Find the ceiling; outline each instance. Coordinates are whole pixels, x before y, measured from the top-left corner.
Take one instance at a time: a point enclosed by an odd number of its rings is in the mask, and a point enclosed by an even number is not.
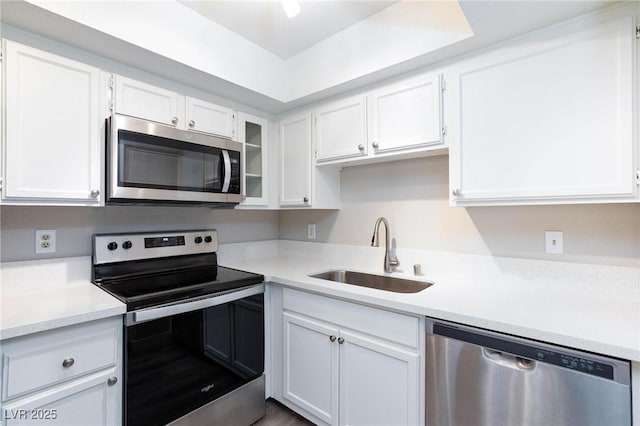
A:
[[[365,19],[397,2],[393,1],[302,1],[300,13],[292,18],[287,18],[280,1],[221,1],[177,0],[182,4],[209,19],[221,25],[283,59],[293,56],[321,41]]]
[[[127,66],[136,68],[271,114],[278,114],[407,73],[433,66],[515,36],[619,2],[611,0],[524,0],[494,0],[314,1],[301,1],[301,13],[292,19],[286,19],[279,1],[103,0],[0,0],[0,16],[3,24],[55,40]]]

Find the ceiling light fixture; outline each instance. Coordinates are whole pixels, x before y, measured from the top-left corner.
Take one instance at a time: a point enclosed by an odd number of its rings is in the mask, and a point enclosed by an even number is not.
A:
[[[300,5],[298,0],[280,0],[283,7],[288,18],[292,18],[297,15],[300,11]]]

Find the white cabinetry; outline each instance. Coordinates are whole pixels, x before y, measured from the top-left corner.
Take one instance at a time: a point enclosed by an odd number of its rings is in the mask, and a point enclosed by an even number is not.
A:
[[[399,314],[285,288],[282,294],[282,401],[316,422],[333,425],[415,425],[424,423],[423,396],[424,383],[420,352],[424,346],[423,332],[424,323],[421,318]]]
[[[315,112],[315,151],[317,161],[363,156],[367,156],[367,133],[366,96],[359,96],[321,106]]]
[[[4,43],[4,99],[5,129],[3,143],[3,168],[2,199],[4,204],[58,204],[99,205],[101,201],[103,136],[104,119],[107,115],[106,106],[101,109],[101,101],[106,105],[106,79],[102,78],[100,69],[7,40]]]
[[[176,127],[180,129],[196,131],[231,138],[235,137],[234,126],[235,114],[231,109],[198,99],[184,96],[175,92],[121,76],[116,74],[114,78],[115,82],[114,107],[116,113],[144,119]]]
[[[442,111],[442,94],[443,82],[440,73],[430,73],[404,80],[378,89],[367,94],[337,101],[318,107],[314,113],[316,160],[318,164],[331,164],[336,162],[358,164],[372,161],[380,161],[386,158],[395,159],[443,152],[444,145]]]
[[[244,200],[240,206],[268,206],[269,202],[268,191],[268,181],[270,171],[269,164],[268,140],[269,128],[267,119],[240,112],[238,114],[238,140],[244,144],[244,155],[242,167],[244,179]]]
[[[470,205],[602,202],[633,200],[637,193],[636,176],[637,162],[633,131],[634,105],[634,81],[638,77],[634,58],[637,44],[634,16],[616,16],[612,13],[581,19],[542,31],[455,66],[449,79],[451,114],[449,122],[451,204],[463,206]]]
[[[292,115],[281,120],[280,124],[281,176],[280,207],[309,207],[331,209],[339,209],[340,197],[340,191],[339,170],[332,168],[318,168],[312,166],[311,145],[311,113],[305,112]]]
[[[7,425],[53,424],[58,425],[117,425],[122,423],[122,375],[121,371],[122,349],[122,320],[118,317],[48,331],[2,341],[2,413]]]

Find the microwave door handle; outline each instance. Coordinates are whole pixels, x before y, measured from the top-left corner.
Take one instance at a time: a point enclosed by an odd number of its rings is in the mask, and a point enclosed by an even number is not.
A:
[[[222,150],[224,175],[224,179],[222,188],[221,193],[228,193],[231,179],[231,162],[228,150]]]

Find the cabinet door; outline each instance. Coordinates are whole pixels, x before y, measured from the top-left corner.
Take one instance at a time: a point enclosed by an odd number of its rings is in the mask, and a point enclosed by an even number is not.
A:
[[[280,205],[285,206],[310,206],[312,202],[311,185],[311,116],[308,112],[286,118],[280,123],[281,153],[281,182]]]
[[[186,119],[188,129],[200,132],[212,134],[229,138],[234,137],[234,113],[231,109],[217,105],[198,99],[186,97]]]
[[[4,159],[5,174],[4,199],[70,201],[79,204],[98,204],[101,179],[101,154],[102,138],[100,132],[102,118],[100,112],[100,71],[96,68],[6,40],[6,67],[5,100],[6,127]]]
[[[120,409],[121,391],[121,380],[116,375],[116,368],[78,379],[5,405],[1,409],[6,426],[31,425],[49,425],[72,426],[98,425],[109,426],[122,424],[122,417]]]
[[[419,425],[420,400],[419,377],[419,353],[403,349],[398,346],[386,343],[358,334],[341,330],[340,359],[340,425]]]
[[[442,126],[441,107],[442,101],[441,78],[440,74],[428,74],[379,89],[370,95],[370,140],[375,153],[420,147],[442,143]]]
[[[292,402],[331,425],[338,424],[338,345],[337,340],[338,330],[313,320],[285,312],[283,318],[283,397]]]
[[[592,21],[548,33],[543,32],[494,52],[473,59],[455,69],[450,80],[452,113],[450,124],[451,146],[450,151],[452,203],[460,205],[477,205],[506,203],[523,204],[539,202],[583,202],[590,199],[632,197],[636,190],[635,179],[632,118],[635,29],[632,17],[624,17],[596,25]]]
[[[319,162],[367,155],[366,102],[366,97],[358,96],[322,106],[316,110],[314,122],[315,126],[315,138],[316,160]]]
[[[245,198],[241,205],[253,205],[264,206],[268,205],[268,178],[269,174],[268,159],[268,120],[240,112],[238,114],[238,140],[244,144],[244,155],[242,167],[244,178],[244,194]]]
[[[185,129],[184,116],[184,98],[174,92],[141,82],[116,75],[115,78],[115,112],[119,114],[127,115],[181,128]]]

